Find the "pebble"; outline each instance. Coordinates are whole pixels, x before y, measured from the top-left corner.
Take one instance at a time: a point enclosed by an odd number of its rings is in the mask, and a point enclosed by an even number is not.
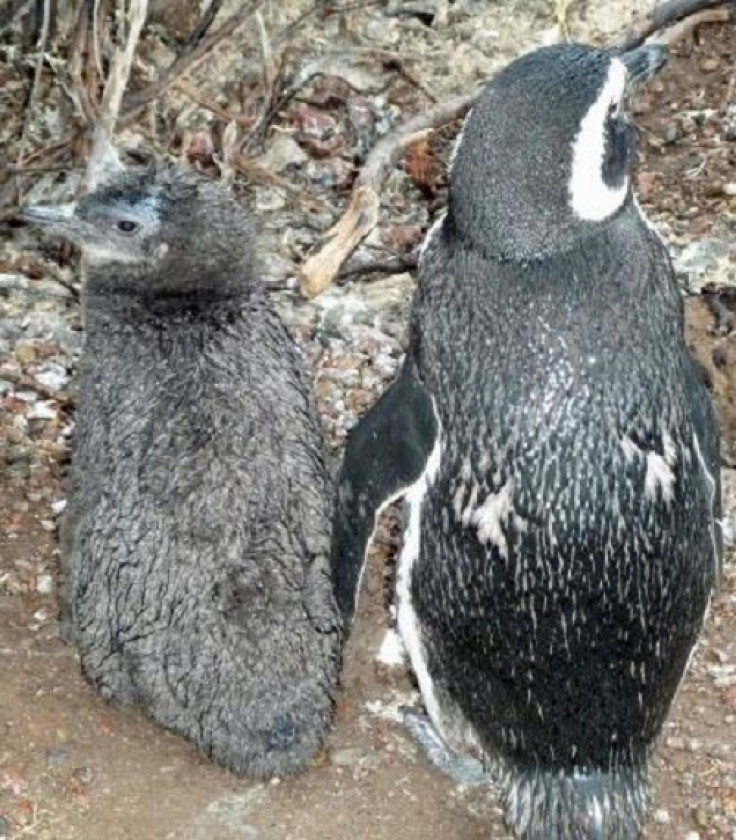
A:
[[[258,165],[272,173],[280,173],[288,169],[295,169],[310,159],[307,154],[291,135],[285,134],[280,134],[273,141],[264,155],[258,159]]]
[[[657,823],[663,825],[669,824],[671,820],[670,814],[667,810],[663,809],[656,809],[653,814],[653,820]]]
[[[363,748],[357,747],[347,747],[336,750],[331,753],[331,762],[334,766],[343,767],[353,767],[359,764],[360,761],[366,757],[367,753]]]
[[[692,831],[685,835],[684,840],[701,840],[700,835],[697,831]]]
[[[67,504],[67,499],[62,499],[52,503],[51,506],[52,513],[56,516],[58,516],[63,513],[66,508]]]
[[[54,363],[46,363],[38,372],[34,374],[34,378],[42,385],[47,388],[54,391],[58,391],[62,389],[68,384],[70,377],[66,370],[62,365]]]
[[[51,594],[54,589],[54,581],[52,576],[48,574],[43,574],[38,576],[36,583],[36,590],[39,594],[46,595]]]
[[[86,765],[85,765],[74,768],[73,775],[76,780],[82,784],[87,785],[91,784],[95,776],[93,768]]]
[[[665,137],[664,139],[667,144],[672,144],[676,143],[680,136],[680,126],[676,123],[670,123],[667,127],[665,133]]]
[[[32,405],[32,406],[26,414],[27,419],[50,420],[57,418],[58,412],[54,404],[49,401],[38,401]]]
[[[703,828],[707,828],[710,821],[709,816],[707,812],[704,807],[700,806],[694,810],[693,815],[694,820],[699,827]]]

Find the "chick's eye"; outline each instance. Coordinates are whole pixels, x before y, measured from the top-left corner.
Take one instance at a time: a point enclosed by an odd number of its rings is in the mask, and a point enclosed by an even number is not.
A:
[[[614,119],[619,115],[620,111],[620,103],[616,102],[613,102],[609,105],[607,115],[609,119]]]
[[[126,233],[131,233],[138,229],[139,225],[135,222],[128,219],[124,219],[117,222],[117,227],[119,231]]]

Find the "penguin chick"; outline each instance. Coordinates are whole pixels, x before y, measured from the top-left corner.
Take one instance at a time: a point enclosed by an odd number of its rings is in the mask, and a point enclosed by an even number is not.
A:
[[[397,380],[352,432],[339,484],[333,541],[340,604],[349,616],[376,516],[387,501],[404,496],[408,519],[397,569],[397,618],[430,721],[408,720],[415,737],[428,746],[433,762],[475,783],[479,764],[500,778],[508,822],[517,837],[527,840],[632,840],[639,837],[647,805],[647,764],[699,633],[718,574],[721,553],[718,433],[707,391],[684,342],[682,306],[666,246],[640,213],[631,186],[632,132],[623,109],[627,93],[665,64],[664,48],[648,46],[622,56],[572,43],[538,50],[516,60],[487,85],[468,118],[451,167],[448,214],[430,231],[421,257],[408,356]]]
[[[124,175],[70,206],[28,208],[23,217],[80,245],[85,276],[83,304],[86,331],[67,511],[62,540],[68,614],[85,674],[103,697],[142,705],[158,723],[190,739],[216,761],[236,771],[263,777],[304,769],[319,750],[331,716],[342,643],[341,621],[335,603],[329,561],[330,520],[334,491],[325,465],[321,430],[299,353],[267,300],[254,266],[252,229],[235,200],[219,186],[191,172],[168,166]]]

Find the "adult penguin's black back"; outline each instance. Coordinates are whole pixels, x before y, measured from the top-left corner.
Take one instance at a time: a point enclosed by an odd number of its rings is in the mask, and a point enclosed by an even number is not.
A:
[[[476,756],[503,776],[508,823],[525,840],[630,840],[639,836],[647,802],[647,761],[693,650],[718,573],[720,488],[717,429],[706,389],[684,343],[682,307],[665,245],[642,216],[629,185],[632,136],[622,107],[628,90],[664,65],[663,48],[648,46],[624,56],[570,44],[539,50],[514,62],[488,85],[468,119],[453,162],[448,213],[429,236],[421,260],[408,360],[397,382],[359,425],[348,445],[338,504],[335,555],[343,560],[342,599],[352,609],[357,575],[375,513],[386,500],[404,493],[409,504],[408,524],[398,570],[398,622],[437,738],[453,753]]]

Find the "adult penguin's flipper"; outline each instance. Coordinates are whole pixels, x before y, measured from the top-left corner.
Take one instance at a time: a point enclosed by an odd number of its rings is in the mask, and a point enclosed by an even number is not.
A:
[[[407,356],[399,375],[377,403],[359,422],[349,436],[339,480],[337,502],[333,526],[332,561],[338,604],[348,622],[353,616],[358,587],[368,547],[381,509],[404,494],[421,476],[432,451],[439,428],[432,399],[418,378],[411,359]]]

